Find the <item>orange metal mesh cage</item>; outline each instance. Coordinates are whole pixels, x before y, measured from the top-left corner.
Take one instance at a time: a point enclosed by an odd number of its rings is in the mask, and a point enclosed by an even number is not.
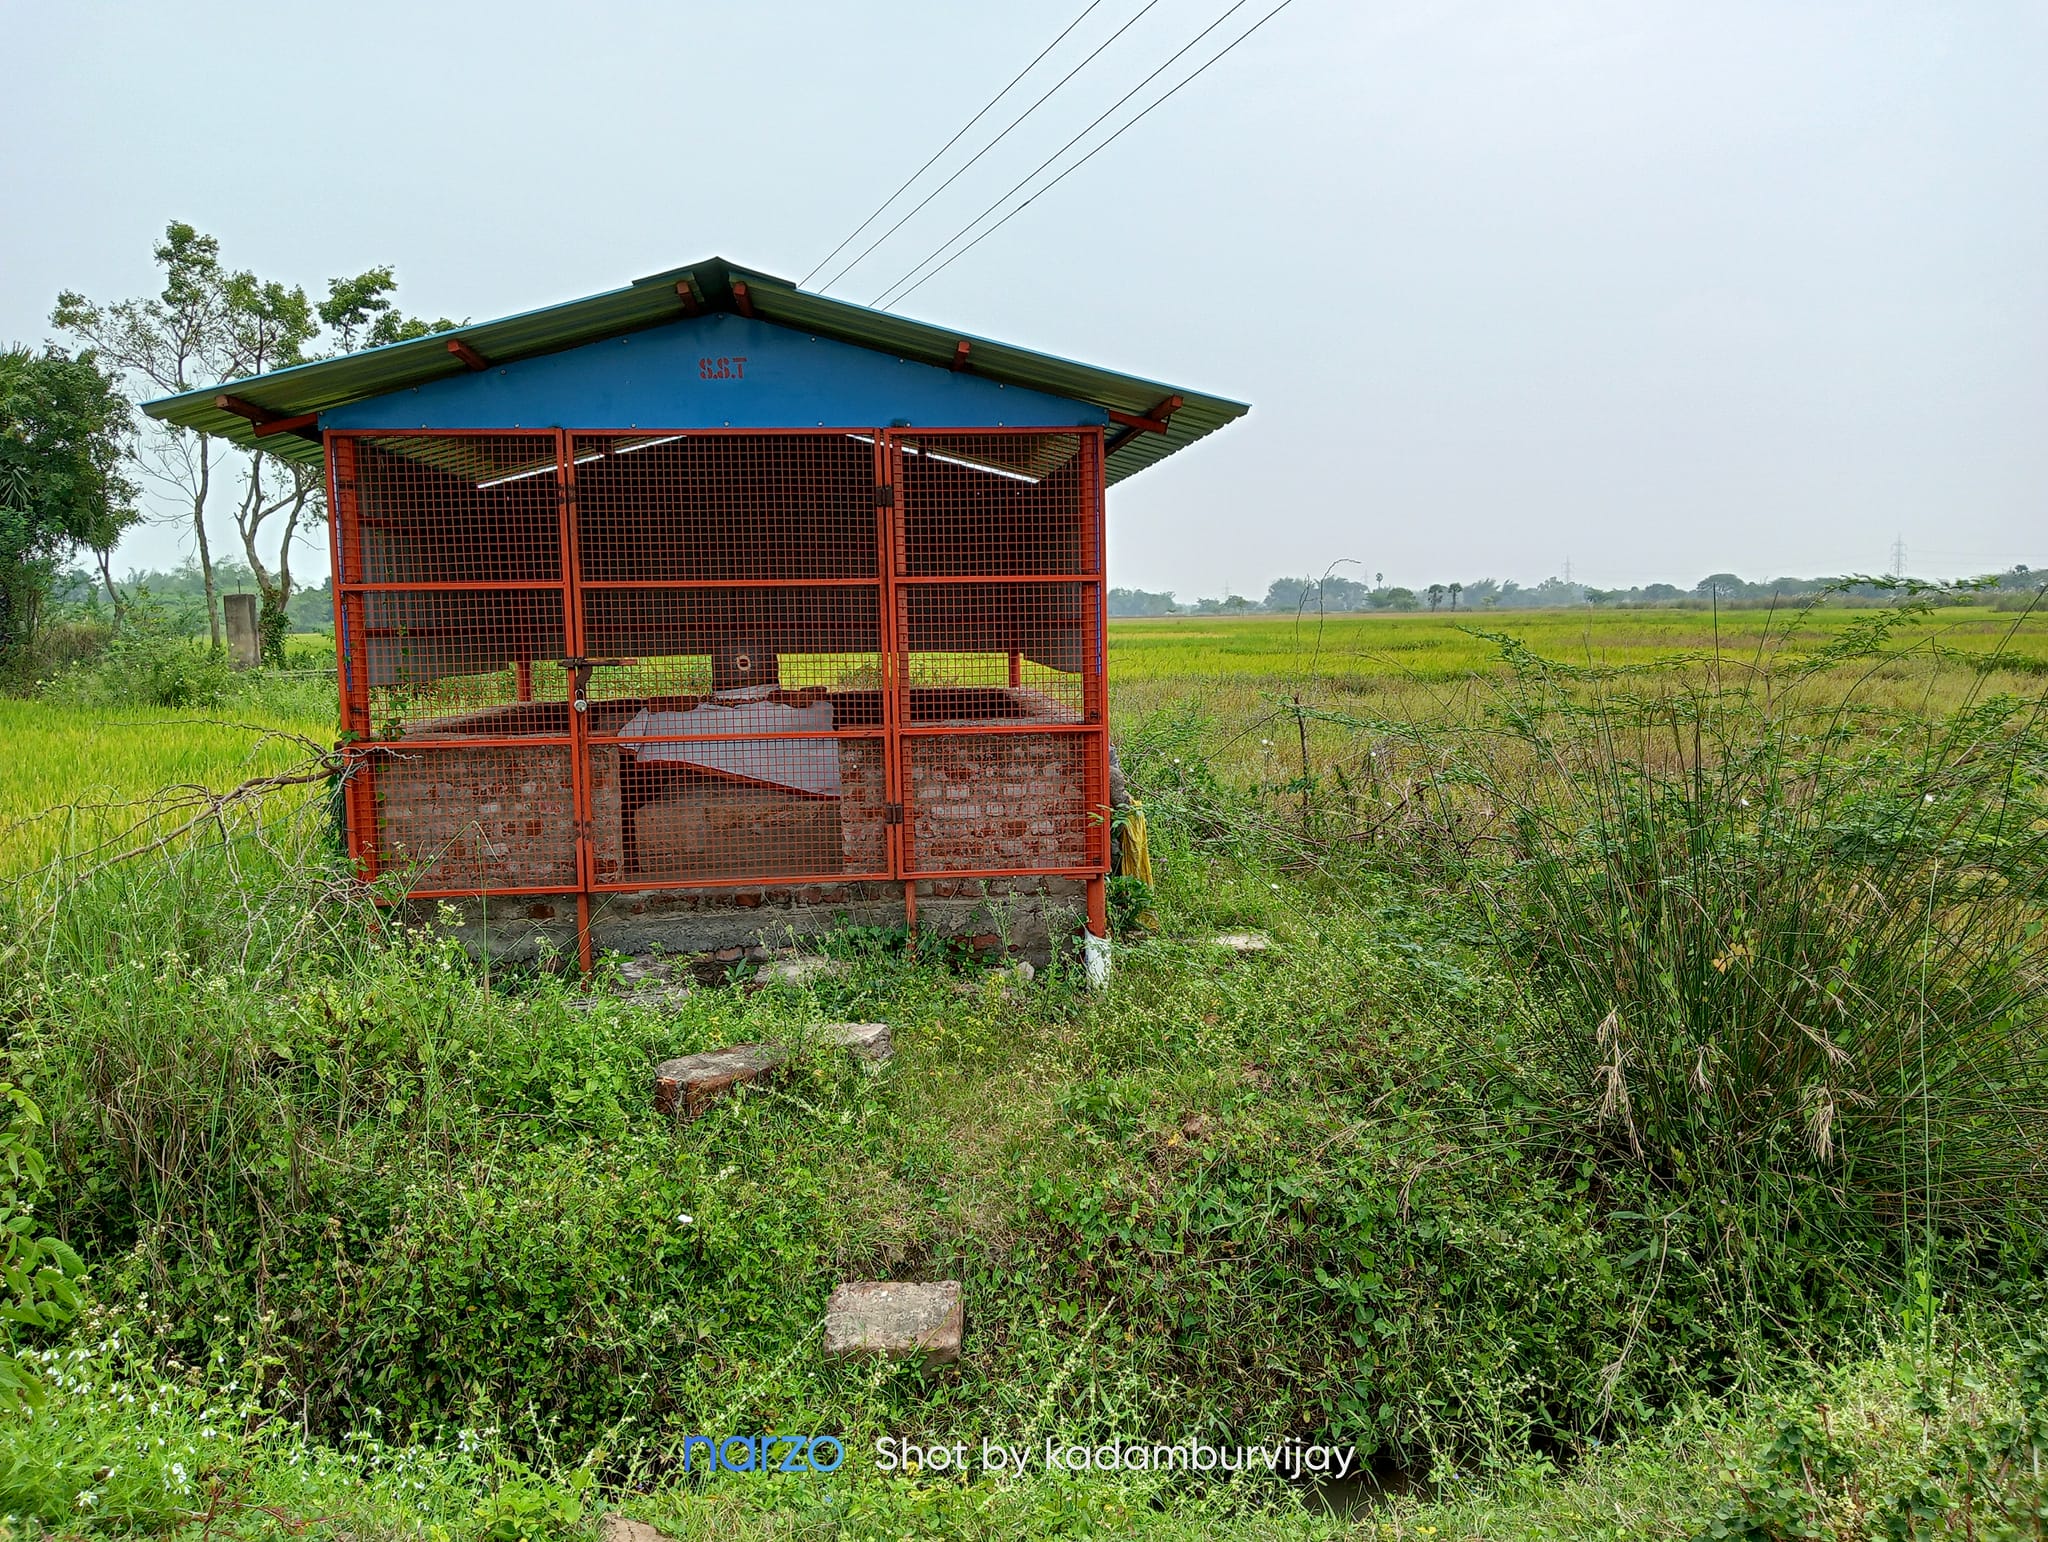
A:
[[[1107,867],[1100,431],[329,433],[350,848],[367,874],[402,873],[416,894],[533,893],[973,874],[1099,874]]]

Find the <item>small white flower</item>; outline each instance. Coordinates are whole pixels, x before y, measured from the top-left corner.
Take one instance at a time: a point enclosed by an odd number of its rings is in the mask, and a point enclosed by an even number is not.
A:
[[[1923,796],[1923,804],[1930,805],[1936,801],[1934,795],[1930,793]]]
[[[680,1225],[687,1226],[695,1224],[692,1216],[686,1213],[679,1213],[676,1217],[676,1222]]]
[[[75,1502],[77,1509],[92,1509],[97,1503],[98,1496],[93,1491],[81,1491],[77,1496]]]
[[[1280,889],[1280,885],[1276,883],[1270,883],[1268,888],[1277,893]]]
[[[1271,739],[1263,738],[1260,741],[1261,746],[1269,748],[1273,746],[1273,742]]]
[[[1749,800],[1745,797],[1739,797],[1738,802],[1739,806],[1745,809],[1750,807]]]

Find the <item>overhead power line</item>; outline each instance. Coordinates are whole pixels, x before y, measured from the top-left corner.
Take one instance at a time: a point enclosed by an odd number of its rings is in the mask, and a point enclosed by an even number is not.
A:
[[[855,240],[934,164],[1006,96],[1095,9],[1103,0],[1091,0],[1082,12],[990,100],[950,139],[799,281],[799,288],[831,262],[844,248]]]
[[[1093,129],[1248,1],[1239,0],[1130,92],[974,218],[870,304],[898,304],[1046,194],[1236,48],[1294,1],[1282,0],[1255,23],[1081,157],[1005,214],[1001,219],[919,278],[919,273]]]
[[[1079,62],[1029,107],[986,144],[972,157],[872,242],[858,255],[822,286],[821,292],[827,291],[976,163],[1080,72],[1102,55],[1109,47],[1157,4],[1159,0],[1149,0],[1141,9]]]

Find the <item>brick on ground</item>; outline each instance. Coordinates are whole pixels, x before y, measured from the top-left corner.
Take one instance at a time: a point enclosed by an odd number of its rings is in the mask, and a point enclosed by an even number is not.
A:
[[[712,1100],[739,1085],[759,1079],[786,1061],[788,1052],[778,1044],[752,1043],[675,1058],[655,1067],[655,1105],[658,1112],[694,1120]]]
[[[657,1111],[686,1120],[696,1118],[712,1101],[737,1086],[757,1080],[778,1068],[791,1057],[790,1047],[777,1043],[752,1043],[675,1058],[658,1064],[655,1071],[655,1103]],[[893,1056],[893,1034],[887,1023],[826,1023],[811,1031],[812,1043],[846,1050],[859,1060],[873,1065],[885,1062]]]

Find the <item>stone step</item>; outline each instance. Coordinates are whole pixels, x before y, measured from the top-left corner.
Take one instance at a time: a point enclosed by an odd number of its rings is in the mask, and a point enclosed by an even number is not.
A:
[[[687,961],[669,957],[651,955],[622,960],[615,966],[618,988],[612,992],[588,994],[571,999],[567,1004],[571,1011],[587,1013],[606,1002],[623,1006],[662,1009],[678,1007],[689,994],[694,983],[688,972]]]
[[[823,1352],[826,1359],[881,1358],[891,1360],[920,1359],[927,1364],[953,1364],[960,1358],[964,1328],[964,1311],[959,1280],[924,1283],[894,1282],[846,1282],[835,1288],[826,1307]]]

